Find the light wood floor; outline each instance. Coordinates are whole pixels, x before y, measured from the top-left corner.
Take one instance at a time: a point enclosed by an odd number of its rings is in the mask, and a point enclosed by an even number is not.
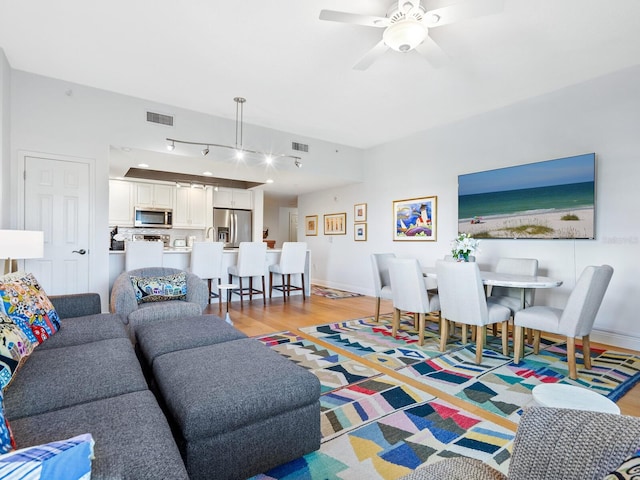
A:
[[[309,326],[360,318],[374,314],[375,299],[371,297],[360,297],[337,299],[330,299],[318,296],[308,297],[304,303],[301,296],[294,296],[285,303],[281,298],[267,299],[267,306],[263,306],[262,298],[258,297],[250,303],[246,299],[242,309],[238,301],[231,302],[230,313],[234,326],[249,336],[256,336],[286,330],[295,330],[299,327]],[[617,402],[623,414],[636,416],[640,417],[640,383]],[[220,311],[216,298],[212,304],[205,309],[205,313],[210,313],[223,316],[225,309],[224,301]],[[388,313],[393,312],[391,302],[382,301],[381,313]],[[602,347],[624,352],[639,353],[617,347],[608,346],[594,343],[593,347]],[[479,410],[472,412],[484,416],[483,411]],[[492,415],[491,420],[497,420]]]

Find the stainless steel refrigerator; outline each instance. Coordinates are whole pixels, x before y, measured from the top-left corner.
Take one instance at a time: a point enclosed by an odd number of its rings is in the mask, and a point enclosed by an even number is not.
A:
[[[215,239],[224,243],[225,247],[229,248],[238,247],[240,242],[248,242],[252,241],[252,210],[243,210],[219,208],[213,208],[213,224],[215,231]]]

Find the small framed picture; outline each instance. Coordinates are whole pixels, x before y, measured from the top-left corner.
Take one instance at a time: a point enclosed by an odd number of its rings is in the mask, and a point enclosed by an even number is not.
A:
[[[324,235],[346,235],[346,213],[334,213],[330,214],[324,214]]]
[[[367,218],[367,204],[365,203],[361,203],[359,204],[355,204],[354,207],[354,222],[366,222]]]
[[[367,224],[365,223],[358,223],[354,224],[354,240],[357,241],[366,241],[367,239]]]
[[[305,216],[305,236],[316,236],[318,233],[318,228],[317,224],[318,220],[318,216],[316,215]]]
[[[394,241],[436,241],[437,211],[437,196],[425,197],[393,201],[393,223]]]

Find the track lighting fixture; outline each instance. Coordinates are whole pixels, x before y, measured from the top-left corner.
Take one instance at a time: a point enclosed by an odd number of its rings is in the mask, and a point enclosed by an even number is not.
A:
[[[300,168],[302,165],[300,157],[294,155],[273,153],[268,153],[250,149],[244,147],[243,142],[243,110],[246,99],[242,97],[235,97],[234,100],[236,103],[236,129],[235,144],[234,146],[209,142],[205,143],[201,142],[186,141],[172,138],[166,138],[167,143],[167,149],[172,152],[175,148],[175,144],[197,145],[203,147],[201,154],[205,157],[209,152],[211,148],[224,148],[234,150],[236,159],[241,160],[245,157],[245,154],[252,154],[264,156],[266,164],[271,164],[277,158],[291,158],[295,160],[296,167]]]

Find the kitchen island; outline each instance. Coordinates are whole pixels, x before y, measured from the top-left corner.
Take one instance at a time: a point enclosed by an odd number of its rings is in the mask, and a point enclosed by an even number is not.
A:
[[[185,270],[189,269],[191,253],[191,247],[169,247],[164,249],[163,266]],[[109,296],[113,284],[118,275],[124,271],[125,265],[125,251],[109,251]],[[223,255],[222,276],[221,283],[228,283],[227,267],[235,265],[237,261],[238,249],[225,249]],[[280,262],[281,249],[267,249],[265,267],[265,286],[268,298],[269,282],[268,266]],[[305,278],[305,292],[308,297],[310,294],[310,252],[307,251],[304,274]],[[282,292],[277,290],[273,290],[273,297],[282,297]],[[240,297],[236,295],[232,295],[232,301],[239,301]],[[295,291],[290,295],[301,295],[300,291]],[[278,275],[276,279],[279,285],[280,280]]]

